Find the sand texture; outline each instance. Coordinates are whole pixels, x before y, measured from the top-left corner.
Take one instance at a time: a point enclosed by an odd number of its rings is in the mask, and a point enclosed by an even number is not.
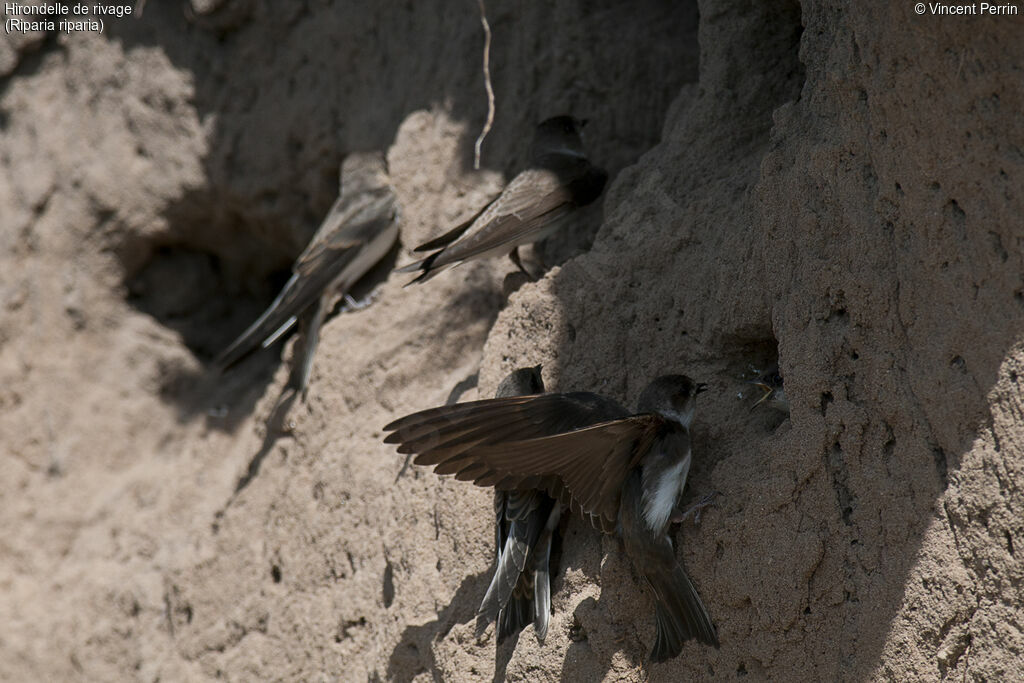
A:
[[[995,681],[1024,680],[1024,170],[1024,17],[921,16],[909,2],[487,2],[496,115],[476,171],[472,147],[488,111],[481,69],[483,34],[476,2],[146,2],[141,16],[108,20],[103,33],[0,35],[0,680],[21,681],[598,681]],[[720,650],[690,643],[668,664],[646,662],[654,637],[653,602],[616,540],[573,518],[558,552],[548,639],[541,645],[530,630],[497,648],[492,627],[478,634],[474,615],[491,576],[493,541],[491,493],[411,466],[382,441],[384,424],[414,410],[491,395],[505,372],[539,362],[549,390],[597,390],[631,406],[654,375],[681,371],[705,383],[693,430],[694,463],[684,505],[717,491],[715,505],[677,530],[676,547],[718,627]],[[402,210],[401,244],[355,293],[373,304],[337,314],[324,325],[307,396],[279,426],[265,424],[288,375],[289,340],[218,376],[209,361],[268,304],[337,194],[339,162],[349,151],[384,149]],[[522,285],[508,259],[468,263],[413,288],[389,267],[412,260],[411,248],[471,215],[528,161],[533,124],[563,111],[585,118],[589,156],[611,173],[605,196],[524,259],[545,277]],[[757,408],[747,378],[777,361],[785,380],[791,415]]]

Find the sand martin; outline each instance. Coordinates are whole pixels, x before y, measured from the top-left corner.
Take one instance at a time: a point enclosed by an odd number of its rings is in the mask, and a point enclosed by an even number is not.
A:
[[[440,237],[416,247],[415,251],[434,251],[426,258],[401,268],[398,272],[420,272],[410,283],[426,281],[447,268],[468,260],[509,254],[515,264],[525,272],[518,255],[518,246],[538,241],[557,230],[575,208],[592,203],[600,196],[607,180],[607,172],[591,164],[584,152],[581,131],[584,122],[567,115],[547,119],[538,125],[533,144],[531,166],[516,176],[497,197],[477,214]]]
[[[496,634],[498,644],[532,622],[538,639],[544,641],[550,618],[550,558],[552,542],[561,518],[561,505],[543,491],[509,491],[495,490],[494,499],[496,522],[497,563],[495,572],[479,610],[486,622],[497,619]],[[496,398],[540,394],[544,392],[540,366],[515,370],[501,382],[496,393]]]
[[[540,489],[610,533],[621,536],[626,551],[652,591],[655,604],[656,636],[650,659],[658,663],[679,654],[684,641],[690,638],[718,647],[716,631],[695,587],[676,558],[668,527],[682,516],[677,505],[688,475],[691,459],[689,429],[694,413],[697,394],[706,387],[682,375],[666,375],[653,380],[640,395],[637,414],[631,414],[613,400],[588,392],[497,398],[435,408],[409,415],[386,426],[386,443],[399,443],[398,452],[416,454],[415,463],[434,467],[437,474],[454,474],[456,478],[503,491],[531,491]]]
[[[215,362],[222,368],[228,368],[262,345],[268,347],[298,322],[304,338],[296,348],[292,382],[300,392],[306,387],[321,324],[336,302],[391,249],[398,236],[398,204],[390,184],[383,155],[378,152],[348,154],[341,167],[340,194],[309,244],[293,265],[293,274],[277,297],[260,317],[221,353]]]

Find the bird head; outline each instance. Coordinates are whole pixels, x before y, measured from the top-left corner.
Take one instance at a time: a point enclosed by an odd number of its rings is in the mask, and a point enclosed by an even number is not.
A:
[[[679,423],[683,426],[688,428],[692,421],[695,409],[696,396],[707,389],[707,384],[699,383],[684,375],[666,375],[657,378],[650,383],[642,393],[638,402],[638,408],[640,412],[654,412]]]
[[[789,404],[784,392],[783,380],[777,368],[776,366],[762,374],[757,378],[748,382],[761,390],[762,394],[750,408],[751,412],[760,405],[766,404],[788,413]]]
[[[542,365],[531,367],[519,368],[505,377],[499,385],[496,394],[497,398],[538,394],[545,392],[541,373]]]
[[[560,115],[543,120],[536,128],[533,146],[533,154],[534,158],[548,154],[556,153],[578,156],[584,156],[582,136],[581,132],[586,121],[567,115]]]

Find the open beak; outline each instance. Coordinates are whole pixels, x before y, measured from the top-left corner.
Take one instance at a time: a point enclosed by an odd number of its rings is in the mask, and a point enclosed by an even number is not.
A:
[[[765,402],[771,395],[773,391],[773,388],[767,384],[759,381],[753,381],[749,383],[759,388],[765,393],[752,405],[750,410],[752,411],[759,405]]]
[[[697,383],[695,393],[696,394],[702,393],[708,389],[708,385],[705,383]]]

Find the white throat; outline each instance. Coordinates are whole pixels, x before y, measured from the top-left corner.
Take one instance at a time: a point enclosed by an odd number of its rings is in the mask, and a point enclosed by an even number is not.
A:
[[[695,411],[695,401],[688,401],[688,407],[681,412],[672,410],[659,409],[658,412],[665,417],[678,423],[688,430],[693,420]]]

